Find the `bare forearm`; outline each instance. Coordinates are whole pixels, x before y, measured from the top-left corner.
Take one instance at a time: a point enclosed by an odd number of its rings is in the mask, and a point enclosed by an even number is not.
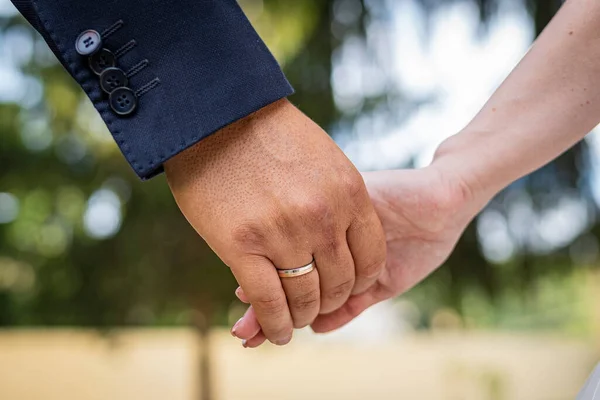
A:
[[[488,198],[515,180],[547,163],[583,138],[600,120],[600,3],[596,0],[569,0],[536,42],[529,52],[474,119],[463,131],[444,142],[437,151],[434,163],[444,169],[450,169],[459,175],[476,194],[483,198]]]

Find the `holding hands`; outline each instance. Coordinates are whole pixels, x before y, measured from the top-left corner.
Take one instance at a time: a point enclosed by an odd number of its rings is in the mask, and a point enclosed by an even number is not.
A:
[[[450,254],[466,226],[496,193],[514,181],[547,163],[586,136],[600,121],[597,110],[600,99],[600,45],[596,28],[600,22],[600,3],[590,0],[568,1],[539,38],[528,54],[463,131],[445,141],[438,149],[431,165],[420,170],[375,172],[364,175],[371,200],[384,229],[387,248],[387,264],[367,291],[361,286],[336,309],[323,309],[310,325],[317,332],[327,332],[341,327],[370,306],[408,290],[442,264]],[[246,347],[257,347],[267,338],[260,315],[243,282],[237,292],[242,301],[249,301],[253,306],[234,327],[233,334],[242,339]],[[368,230],[363,230],[357,237],[372,238],[373,253],[379,253],[378,237]]]
[[[190,223],[229,267],[244,290],[266,337],[274,343],[282,345],[291,341],[293,328],[301,328],[312,323],[319,314],[331,313],[344,305],[350,296],[360,294],[372,287],[384,266],[386,254],[384,234],[360,174],[327,134],[285,99],[264,108],[256,113],[227,127],[165,163],[167,178],[178,205]],[[281,279],[277,270],[290,270],[307,265],[314,260],[316,268],[305,275]]]
[[[444,142],[438,149],[431,165],[420,170],[375,172],[364,175],[368,192],[359,173],[326,134],[285,99],[233,124],[168,161],[165,166],[169,183],[183,214],[233,272],[241,287],[236,294],[252,306],[232,331],[248,347],[256,347],[266,340],[281,345],[290,342],[293,329],[310,325],[317,333],[338,329],[372,305],[406,291],[442,264],[448,257],[466,226],[495,194],[510,183],[549,162],[585,136],[599,121],[596,104],[600,104],[600,46],[596,29],[600,21],[600,3],[592,0],[568,1],[524,59],[464,130]],[[303,274],[282,274],[281,270],[291,270],[310,265]]]
[[[461,234],[478,209],[469,189],[457,176],[452,176],[445,172],[435,163],[425,169],[372,172],[363,175],[372,201],[385,231],[387,250],[386,266],[374,284],[366,291],[352,296],[337,310],[319,315],[311,324],[313,331],[322,333],[332,331],[348,323],[369,307],[377,303],[394,297],[410,289],[441,265],[450,254]],[[233,335],[244,340],[245,347],[255,347],[263,343],[266,339],[251,307],[233,329]],[[250,302],[244,289],[238,288],[236,294],[243,302]]]
[[[62,64],[85,89],[138,176],[149,179],[164,168],[173,195],[188,221],[232,271],[240,285],[238,297],[252,306],[232,330],[250,348],[268,340],[281,346],[291,341],[293,329],[310,325],[317,332],[327,332],[343,326],[370,306],[408,290],[442,264],[450,254],[466,226],[498,191],[548,162],[580,140],[598,124],[600,100],[600,3],[596,0],[568,0],[525,57],[466,128],[440,145],[431,166],[418,170],[385,171],[361,175],[328,135],[284,98],[294,92],[268,50],[260,40],[235,0],[212,2],[189,1],[177,9],[162,1],[144,9],[141,2],[53,1],[12,0],[28,21],[40,32]],[[110,87],[101,84],[104,78],[113,80]],[[155,20],[162,23],[157,36]],[[64,45],[73,39],[75,48]]]

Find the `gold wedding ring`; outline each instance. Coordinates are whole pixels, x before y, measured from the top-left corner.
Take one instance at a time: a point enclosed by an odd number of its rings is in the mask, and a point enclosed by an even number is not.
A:
[[[301,276],[309,273],[313,271],[315,267],[314,259],[312,262],[304,266],[292,269],[287,270],[281,269],[277,269],[277,272],[280,278],[291,278]]]

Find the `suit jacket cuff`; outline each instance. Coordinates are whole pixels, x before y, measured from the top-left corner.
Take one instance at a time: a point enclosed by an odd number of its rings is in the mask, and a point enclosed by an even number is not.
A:
[[[188,0],[166,1],[134,0],[12,0],[34,27],[40,32],[60,61],[85,91],[102,117],[121,150],[136,173],[144,180],[162,171],[162,165],[166,160],[225,126],[258,110],[275,101],[292,94],[293,90],[273,57],[252,27],[235,0]],[[138,95],[137,107],[131,115],[118,115],[110,105],[108,96],[101,88],[98,76],[90,69],[88,57],[79,55],[74,45],[80,33],[90,28],[102,34],[103,47],[116,54],[116,66],[129,75],[127,86]]]

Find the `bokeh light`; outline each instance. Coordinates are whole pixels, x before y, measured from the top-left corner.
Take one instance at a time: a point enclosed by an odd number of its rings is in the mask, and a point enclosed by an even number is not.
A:
[[[116,193],[108,189],[100,189],[92,194],[88,202],[83,219],[85,231],[91,237],[97,239],[106,239],[112,237],[118,232],[122,222],[121,202]]]
[[[6,193],[0,192],[0,224],[4,224],[9,223],[15,220],[19,212],[19,201],[15,196],[10,193]]]

